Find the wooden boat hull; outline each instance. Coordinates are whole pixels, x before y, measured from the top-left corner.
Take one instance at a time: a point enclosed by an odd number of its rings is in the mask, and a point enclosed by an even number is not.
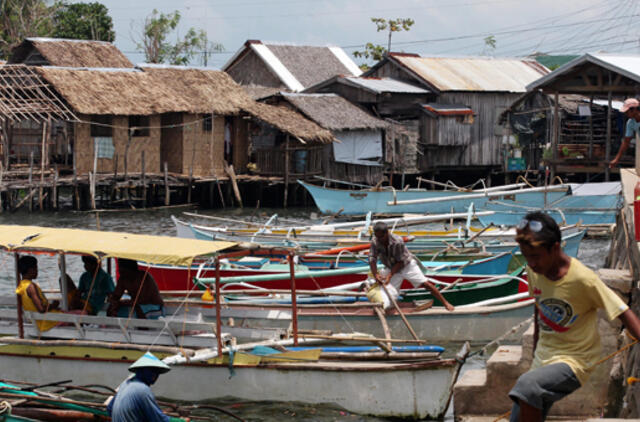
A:
[[[444,415],[460,365],[455,359],[432,360],[410,362],[355,362],[335,361],[327,362],[273,363],[246,366],[234,365],[234,373],[231,377],[228,364],[193,363],[174,365],[170,373],[162,376],[152,388],[157,397],[175,400],[195,401],[214,400],[231,397],[243,400],[262,401],[295,401],[312,404],[328,403],[339,406],[351,412],[382,417],[425,418],[440,418]],[[35,356],[30,355],[31,350],[6,352],[0,346],[0,362],[3,368],[3,378],[20,378],[26,382],[44,383],[73,378],[73,383],[78,385],[95,384],[108,385],[115,388],[130,374],[127,369],[133,359],[115,359],[111,357],[93,357],[99,355],[90,351],[90,358],[73,358],[45,353]]]

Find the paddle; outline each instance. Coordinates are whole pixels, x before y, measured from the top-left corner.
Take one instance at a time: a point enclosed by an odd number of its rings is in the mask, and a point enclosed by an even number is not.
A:
[[[381,286],[385,293],[387,295],[402,319],[404,323],[415,340],[416,340],[422,344],[422,340],[420,340],[402,311],[397,303],[395,299],[389,292],[384,283],[378,282]]]

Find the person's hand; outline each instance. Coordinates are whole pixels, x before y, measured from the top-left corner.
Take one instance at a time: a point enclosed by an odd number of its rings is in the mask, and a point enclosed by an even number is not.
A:
[[[383,282],[383,278],[380,273],[377,273],[375,276],[376,281],[382,284]]]
[[[60,306],[60,302],[57,300],[52,300],[54,301],[50,302],[47,310],[55,310],[59,309]]]
[[[390,280],[392,276],[390,272],[389,273],[386,277],[384,283],[385,285],[389,284]]]
[[[618,164],[619,160],[619,158],[617,157],[612,160],[611,161],[609,164],[609,168],[613,168]]]

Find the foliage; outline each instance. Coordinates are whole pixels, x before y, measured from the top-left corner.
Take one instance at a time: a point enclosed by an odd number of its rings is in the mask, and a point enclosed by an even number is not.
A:
[[[409,31],[411,27],[415,22],[410,18],[385,19],[383,18],[371,18],[371,20],[376,26],[378,32],[388,30],[388,43],[387,48],[380,45],[375,45],[369,42],[365,46],[364,50],[353,52],[354,57],[368,59],[370,58],[377,61],[381,60],[391,49],[391,40],[393,32]]]
[[[54,27],[52,18],[58,6],[57,3],[50,7],[46,4],[45,0],[0,0],[0,55],[3,59],[7,59],[10,55],[13,48],[23,41],[27,37],[44,37],[52,35]]]
[[[109,16],[107,7],[102,4],[97,2],[87,3],[77,3],[69,4],[62,1],[57,8],[53,17],[55,26],[53,35],[57,38],[82,39],[106,41],[111,42],[115,41],[115,35],[112,18]]]
[[[483,54],[486,54],[488,50],[495,51],[496,47],[497,41],[494,35],[490,35],[484,38],[484,44],[485,46],[483,50]]]
[[[141,42],[136,47],[144,52],[146,61],[150,63],[167,63],[177,65],[187,65],[198,52],[204,52],[205,65],[208,53],[212,51],[222,51],[223,48],[221,44],[209,42],[205,31],[201,29],[189,28],[183,38],[177,37],[174,44],[167,40],[170,34],[176,30],[181,18],[179,11],[167,14],[161,13],[154,9],[152,13],[145,19]]]

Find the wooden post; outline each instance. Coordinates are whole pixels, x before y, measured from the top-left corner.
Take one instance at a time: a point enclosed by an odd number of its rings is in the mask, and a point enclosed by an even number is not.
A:
[[[114,154],[113,167],[113,179],[112,184],[111,201],[115,201],[117,198],[117,192],[118,160],[118,154],[116,153]]]
[[[555,91],[554,96],[554,107],[553,130],[551,147],[552,149],[552,158],[553,162],[551,166],[551,181],[555,177],[556,169],[556,165],[558,157],[559,131],[560,126],[559,121],[559,95],[558,91]]]
[[[593,117],[592,119],[593,102],[594,96],[592,95],[590,96],[589,109],[589,143],[588,156],[589,160],[593,160]]]
[[[607,113],[607,124],[606,128],[607,132],[607,137],[605,145],[605,181],[610,181],[610,170],[608,164],[610,160],[611,142],[611,135],[612,129],[611,125],[612,93],[611,88],[607,95],[608,102]],[[611,72],[609,72],[609,86],[611,86]],[[636,145],[636,148],[640,147],[640,146]]]
[[[18,295],[16,295],[17,301],[17,309],[18,331],[18,335],[20,339],[24,338],[24,332],[23,313],[21,297]],[[18,253],[14,253],[15,272],[16,278],[16,287],[18,286],[21,280],[21,275],[19,271],[18,266],[19,257]]]
[[[166,161],[164,163],[164,175],[165,195],[165,204],[166,206],[170,205],[170,192],[168,182],[168,165]]]
[[[216,175],[215,180],[215,184],[216,182],[218,192],[221,200],[222,206],[224,208],[226,208],[225,204],[224,197],[220,184],[219,180]],[[213,183],[211,186],[211,202],[213,205]]]
[[[33,191],[33,184],[32,186],[33,180],[33,151],[31,151],[30,156],[29,177],[29,202],[28,206],[29,212],[32,212],[33,208],[33,203],[32,199]]]
[[[287,208],[288,191],[289,181],[289,135],[287,135],[286,138],[284,156],[284,164],[285,168],[284,181],[284,193],[283,208]]]
[[[80,210],[80,202],[78,185],[77,174],[77,170],[75,157],[74,156],[73,171],[73,180],[74,200],[74,204],[75,210]]]
[[[89,172],[89,181],[90,187],[89,185],[90,195],[91,207],[93,210],[97,209],[95,199],[95,181],[96,177],[95,173]]]
[[[4,167],[2,162],[0,162],[0,213],[2,213],[3,209],[2,197],[3,185],[3,173]]]
[[[231,185],[233,189],[234,195],[238,203],[240,208],[243,208],[243,204],[236,178],[236,175],[232,165],[228,165],[226,161],[223,161],[225,172],[229,175]]]
[[[145,150],[141,151],[141,170],[142,188],[142,192],[143,208],[146,208],[147,204],[147,188],[146,183],[145,162]]]
[[[215,262],[215,266],[216,282],[215,289],[216,311],[216,333],[218,352],[218,356],[222,357],[221,317],[221,312],[220,289],[220,262],[218,257],[216,257]]]
[[[127,142],[125,147],[124,160],[124,171],[125,187],[125,191],[124,195],[126,200],[128,201],[130,197],[129,189],[130,185],[129,183],[128,168],[128,154],[130,146],[132,139],[132,130],[131,127],[128,131],[128,137]]]
[[[292,325],[294,342],[294,346],[298,346],[298,330],[297,307],[297,299],[295,281],[295,274],[294,257],[293,252],[289,252],[288,258],[290,270],[291,293],[292,313]]]
[[[41,151],[40,182],[38,190],[38,194],[39,210],[43,212],[43,194],[44,176],[44,172],[46,152],[47,130],[47,122],[42,122],[42,138]]]
[[[59,253],[58,260],[59,260],[60,278],[61,305],[63,311],[69,311],[69,305],[67,296],[68,290],[67,292],[66,271],[66,261],[64,253]]]
[[[59,173],[56,165],[54,168],[54,174],[52,190],[53,192],[53,208],[54,210],[58,210],[59,203],[58,190],[58,185],[57,187],[58,181]]]

